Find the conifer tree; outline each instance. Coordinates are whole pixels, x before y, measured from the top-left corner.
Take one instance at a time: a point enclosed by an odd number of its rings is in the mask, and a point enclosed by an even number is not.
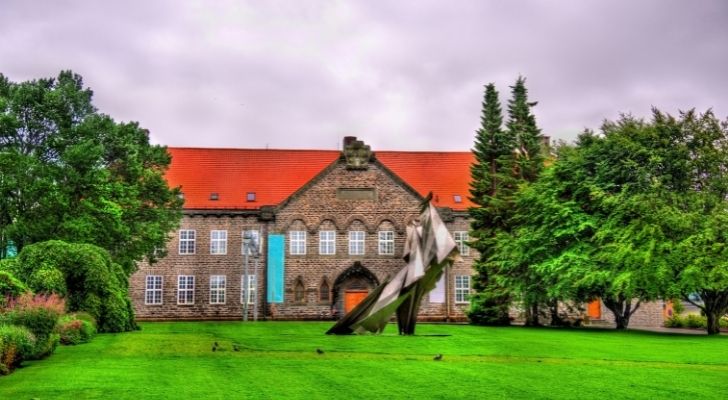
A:
[[[512,97],[509,102],[508,107],[508,111],[509,119],[507,123],[507,130],[509,134],[516,142],[516,148],[514,153],[516,164],[516,171],[519,178],[527,182],[534,182],[543,167],[544,159],[541,149],[542,137],[540,129],[537,127],[535,117],[531,111],[531,108],[537,105],[537,102],[529,102],[527,90],[525,86],[525,78],[519,76],[514,86],[511,86],[512,92]]]
[[[507,132],[515,141],[515,148],[513,152],[514,174],[519,183],[532,183],[536,180],[544,165],[544,158],[541,145],[543,141],[540,129],[537,127],[535,117],[531,111],[532,107],[536,106],[538,102],[529,102],[527,89],[525,85],[525,79],[520,75],[514,86],[511,86],[512,96],[508,104],[508,113]],[[517,275],[523,286],[533,289],[521,294],[526,314],[526,325],[539,325],[538,311],[540,302],[547,301],[546,297],[539,288],[538,283],[539,277],[530,275],[527,268],[522,271],[509,271],[510,276]]]
[[[513,151],[515,144],[515,139],[510,133],[503,130],[503,120],[500,102],[494,84],[490,83],[486,87],[482,105],[481,126],[477,131],[474,149],[475,161],[471,168],[471,201],[479,206],[471,208],[473,245],[479,252],[480,258],[474,264],[477,274],[474,280],[474,288],[477,292],[471,298],[471,307],[468,314],[473,323],[488,325],[505,325],[509,324],[508,311],[509,299],[508,290],[489,277],[490,273],[488,261],[493,252],[493,246],[497,233],[505,228],[510,200],[515,189],[512,168]]]

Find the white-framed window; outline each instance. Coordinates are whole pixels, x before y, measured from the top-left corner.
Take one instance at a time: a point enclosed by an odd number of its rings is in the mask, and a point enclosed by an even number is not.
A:
[[[349,255],[365,255],[365,231],[349,231]]]
[[[394,231],[379,231],[379,245],[378,247],[379,251],[379,255],[394,255],[395,251],[394,250]]]
[[[365,231],[349,231],[349,254],[353,256],[359,256],[364,254],[364,239]]]
[[[187,305],[194,304],[195,277],[196,276],[190,275],[178,275],[177,300],[177,304],[183,305]]]
[[[146,275],[145,296],[145,305],[162,305],[162,288],[163,280],[162,276],[156,275]]]
[[[256,293],[257,281],[255,275],[248,275],[248,285],[245,284],[245,275],[241,275],[241,305],[247,300],[248,305],[254,304]]]
[[[306,231],[290,231],[289,235],[290,255],[306,255]]]
[[[470,275],[455,275],[455,303],[469,303],[470,287]]]
[[[457,231],[453,233],[453,237],[456,243],[457,243],[458,249],[461,255],[466,256],[470,255],[470,247],[468,246],[469,236],[468,231]]]
[[[332,255],[336,254],[336,231],[319,231],[319,254],[324,255]]]
[[[195,254],[195,247],[196,231],[187,229],[188,230],[179,230],[179,254],[182,255],[191,254]]]
[[[210,254],[217,255],[225,255],[227,252],[227,230],[210,230]]]
[[[242,238],[245,239],[246,235],[249,235],[252,241],[251,246],[253,246],[253,243],[257,244],[257,248],[258,254],[262,254],[263,248],[262,238],[259,230],[255,229],[249,229],[242,232]],[[241,245],[241,254],[244,254],[244,240]],[[252,252],[252,247],[251,250]]]
[[[210,275],[210,304],[225,304],[226,286],[226,275]]]

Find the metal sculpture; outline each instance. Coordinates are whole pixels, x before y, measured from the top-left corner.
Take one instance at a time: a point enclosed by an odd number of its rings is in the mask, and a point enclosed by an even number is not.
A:
[[[404,257],[407,265],[372,291],[367,297],[333,326],[326,334],[378,333],[382,332],[392,315],[396,313],[399,335],[414,335],[416,320],[422,298],[433,289],[445,270],[459,257],[456,244],[439,215],[436,208],[430,204],[431,194],[424,201],[419,220],[408,224],[404,253]]]

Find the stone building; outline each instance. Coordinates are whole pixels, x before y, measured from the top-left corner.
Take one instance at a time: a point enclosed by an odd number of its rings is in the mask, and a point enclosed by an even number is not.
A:
[[[438,320],[464,320],[475,252],[467,247],[469,223],[467,216],[471,152],[424,152],[372,151],[363,143],[350,136],[345,139],[344,151],[243,149],[169,148],[173,162],[166,176],[171,186],[181,186],[185,202],[184,215],[179,230],[170,234],[166,257],[152,265],[142,262],[129,283],[137,318],[142,319],[240,319],[247,308],[248,318],[285,319],[333,319],[348,311],[389,275],[395,273],[405,265],[402,256],[407,223],[418,217],[420,204],[429,192],[459,246],[463,259],[450,268],[422,305],[420,318]],[[243,238],[246,233],[257,240],[258,258],[249,252],[246,276]]]
[[[464,321],[476,251],[467,246],[469,223],[467,209],[473,205],[469,199],[471,152],[431,152],[371,151],[368,146],[352,137],[346,137],[343,151],[308,150],[169,148],[173,160],[166,176],[171,187],[180,186],[185,200],[180,229],[170,234],[165,257],[155,264],[141,263],[130,281],[130,289],[137,318],[142,320],[185,319],[241,319],[246,310],[249,318],[272,319],[334,319],[354,307],[373,288],[405,265],[402,256],[407,223],[418,217],[420,204],[428,193],[458,245],[463,259],[446,271],[438,285],[423,301],[419,318],[425,320]],[[664,303],[647,303],[633,316],[631,325],[662,325]],[[584,307],[585,314],[593,321],[608,321],[612,316],[598,300]],[[246,272],[243,239],[246,234],[257,242],[256,257],[249,251]]]

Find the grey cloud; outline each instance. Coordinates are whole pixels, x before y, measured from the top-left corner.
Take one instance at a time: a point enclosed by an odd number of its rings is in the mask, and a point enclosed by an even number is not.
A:
[[[136,120],[149,129],[157,142],[177,146],[313,148],[335,148],[343,135],[358,135],[377,149],[469,150],[479,121],[483,84],[495,81],[505,108],[510,86],[519,74],[526,76],[531,98],[539,102],[535,110],[542,131],[556,138],[571,139],[585,127],[598,128],[604,118],[616,118],[621,111],[646,116],[652,104],[673,113],[680,109],[713,107],[719,116],[728,115],[728,51],[728,5],[721,1],[684,2],[680,1],[474,1],[242,2],[99,2],[89,1],[42,2],[6,0],[0,18],[0,71],[16,81],[54,75],[61,69],[72,68],[94,89],[96,107],[120,120]]]

